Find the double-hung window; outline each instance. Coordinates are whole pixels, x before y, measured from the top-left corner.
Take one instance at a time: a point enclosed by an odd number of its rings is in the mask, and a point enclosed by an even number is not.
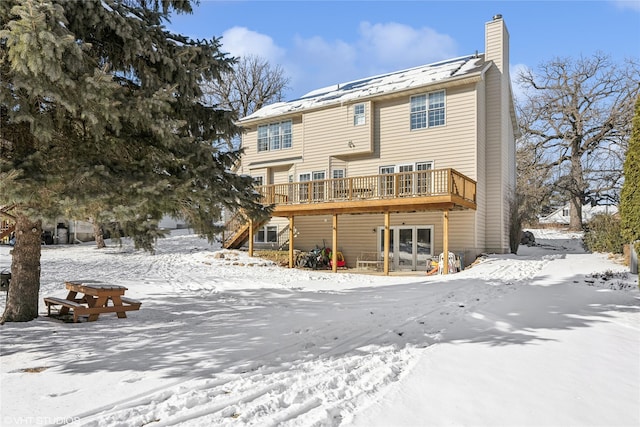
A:
[[[291,148],[292,146],[292,124],[291,120],[281,122],[273,123],[271,124],[258,126],[257,135],[257,148],[258,152],[270,151]]]
[[[268,141],[268,126],[259,126],[258,129],[258,141],[257,148],[258,152],[267,151],[268,151],[269,146]]]
[[[365,124],[365,104],[358,104],[354,105],[354,126],[363,125]]]
[[[277,226],[264,226],[266,227],[259,228],[256,233],[254,238],[254,242],[261,243],[274,243],[278,241],[278,231]]]
[[[410,100],[410,126],[411,130],[420,129],[445,125],[445,91],[434,92],[427,94],[412,96]]]
[[[269,151],[278,150],[281,148],[280,127],[280,123],[269,124]]]
[[[446,92],[442,91],[437,92],[429,93],[428,123],[428,127],[443,126],[445,123],[445,93]]]

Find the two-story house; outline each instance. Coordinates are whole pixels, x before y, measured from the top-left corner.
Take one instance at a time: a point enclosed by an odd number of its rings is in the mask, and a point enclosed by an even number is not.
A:
[[[515,184],[515,137],[517,130],[509,73],[509,36],[501,15],[486,24],[485,52],[318,89],[296,100],[269,105],[240,120],[244,152],[238,172],[253,176],[265,203],[274,204],[273,215],[267,223],[246,225],[244,237],[229,238],[228,247],[246,242],[249,228],[255,227],[251,244],[269,244],[284,240],[290,244],[290,264],[293,264],[293,249],[308,250],[324,244],[342,252],[349,266],[354,266],[360,254],[374,252],[381,256],[386,270],[425,270],[429,258],[448,251],[464,255],[464,264],[470,264],[480,252],[505,253],[509,251],[509,199]]]

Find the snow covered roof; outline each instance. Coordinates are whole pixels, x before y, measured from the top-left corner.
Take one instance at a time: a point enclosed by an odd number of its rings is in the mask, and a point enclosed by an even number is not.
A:
[[[402,91],[472,74],[481,71],[485,65],[484,56],[476,54],[425,65],[339,84],[315,90],[310,92],[298,99],[285,102],[280,102],[268,105],[241,119],[240,122],[276,116],[299,111],[368,98],[372,96]]]
[[[618,213],[618,208],[614,205],[597,205],[593,206],[590,204],[585,204],[582,208],[582,217],[583,221],[588,222],[597,214],[605,214],[614,215]],[[569,224],[570,220],[570,211],[571,207],[569,203],[566,203],[565,205],[557,209],[549,215],[539,218],[539,223],[552,223]]]

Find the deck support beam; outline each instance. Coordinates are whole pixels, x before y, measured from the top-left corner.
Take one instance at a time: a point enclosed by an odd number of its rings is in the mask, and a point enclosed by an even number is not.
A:
[[[293,268],[295,267],[294,262],[295,264],[294,251],[294,216],[289,216],[289,268]]]
[[[383,274],[388,277],[390,268],[389,269],[390,259],[389,255],[390,247],[390,212],[386,211],[384,214],[384,253]]]
[[[444,209],[443,214],[443,274],[448,274],[449,270],[449,264],[448,266],[449,256],[448,257],[449,252],[448,232],[449,226],[449,211]]]
[[[338,254],[338,215],[333,213],[332,228],[332,272],[337,272]]]

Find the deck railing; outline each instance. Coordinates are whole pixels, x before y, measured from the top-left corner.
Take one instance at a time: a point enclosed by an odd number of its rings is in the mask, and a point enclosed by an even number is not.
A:
[[[285,205],[332,202],[340,202],[379,199],[391,199],[415,197],[446,196],[457,196],[474,204],[476,200],[476,182],[462,174],[452,169],[432,170],[329,179],[266,185],[257,187],[257,191],[261,193],[263,203],[269,205]]]

